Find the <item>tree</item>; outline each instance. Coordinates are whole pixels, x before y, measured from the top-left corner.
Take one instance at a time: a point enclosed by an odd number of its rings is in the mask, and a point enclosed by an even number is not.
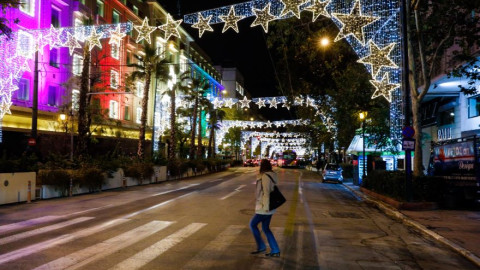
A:
[[[203,96],[199,96],[199,107],[200,109],[198,113],[198,119],[197,148],[197,158],[199,158],[203,157],[203,147],[202,140],[203,136],[202,131],[202,116],[205,112],[203,108],[209,108],[211,105],[210,101],[205,97]]]
[[[4,17],[6,14],[7,9],[13,8],[17,8],[21,5],[21,1],[17,0],[0,0],[0,11],[4,16],[0,17],[0,36],[4,35],[8,37],[6,38],[10,40],[12,31],[10,27],[8,27],[8,19]],[[18,18],[13,19],[13,23],[18,24],[19,22]]]
[[[145,145],[145,134],[147,118],[149,98],[149,91],[152,77],[161,80],[166,80],[169,69],[168,69],[167,61],[163,60],[161,56],[157,54],[156,49],[157,48],[146,45],[144,48],[144,55],[134,55],[138,59],[137,63],[128,64],[129,67],[134,67],[136,70],[131,73],[129,77],[133,81],[140,79],[144,80],[144,87],[142,95],[142,111],[140,121],[138,146],[137,155],[140,160],[144,159]]]
[[[190,146],[189,157],[192,161],[195,156],[195,143],[197,119],[199,103],[200,99],[210,87],[208,80],[204,79],[193,79],[192,86],[190,90],[187,95],[194,103],[192,115],[192,122],[191,129]]]
[[[226,114],[225,111],[211,108],[214,106],[210,106],[209,115],[210,115],[209,122],[210,133],[209,137],[208,152],[208,158],[212,158],[211,157],[215,158],[215,149],[216,147],[215,142],[215,138],[216,130],[220,129],[219,122],[221,122],[224,118]]]
[[[432,77],[440,73],[449,74],[453,69],[456,76],[468,75],[468,71],[462,68],[460,64],[464,64],[475,57],[470,50],[474,44],[480,45],[480,28],[479,24],[480,0],[437,0],[433,1],[421,0],[413,0],[407,7],[407,16],[410,21],[407,25],[409,68],[409,76],[412,105],[411,109],[416,141],[414,163],[414,176],[423,175],[421,118],[420,107],[422,101],[432,86]],[[445,71],[438,70],[449,49],[454,49],[452,61],[448,63]],[[479,77],[469,77],[475,80]],[[459,89],[464,90],[468,93],[468,89]],[[455,69],[451,67],[460,67]]]

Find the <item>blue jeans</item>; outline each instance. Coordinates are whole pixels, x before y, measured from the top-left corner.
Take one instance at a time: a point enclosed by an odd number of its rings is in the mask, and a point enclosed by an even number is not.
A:
[[[250,222],[250,228],[252,232],[256,242],[257,246],[257,250],[265,250],[266,246],[261,236],[260,232],[258,228],[258,225],[261,221],[262,225],[262,229],[267,238],[271,250],[270,253],[279,253],[280,250],[273,234],[269,227],[271,221],[272,215],[255,214]]]

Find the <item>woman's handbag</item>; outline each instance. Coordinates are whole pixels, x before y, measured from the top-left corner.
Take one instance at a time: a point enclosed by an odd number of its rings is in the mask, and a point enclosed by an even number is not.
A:
[[[277,208],[286,202],[286,200],[282,193],[280,191],[277,186],[273,180],[270,175],[266,174],[274,184],[274,188],[273,191],[270,192],[270,194],[269,199],[270,197],[269,204],[269,211],[271,211]]]

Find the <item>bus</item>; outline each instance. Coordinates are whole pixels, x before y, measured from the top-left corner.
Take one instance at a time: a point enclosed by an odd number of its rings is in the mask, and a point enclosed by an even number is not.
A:
[[[287,150],[282,152],[277,155],[277,163],[279,167],[297,167],[298,165],[297,156],[295,152],[291,150]]]

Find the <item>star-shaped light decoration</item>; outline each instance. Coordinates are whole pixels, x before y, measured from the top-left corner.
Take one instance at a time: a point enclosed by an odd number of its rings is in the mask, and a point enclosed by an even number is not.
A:
[[[316,116],[320,116],[321,114],[320,110],[317,110],[316,114],[314,115]]]
[[[213,15],[211,15],[206,18],[203,17],[201,13],[198,13],[198,20],[194,25],[193,23],[192,28],[195,28],[199,30],[199,37],[201,38],[205,31],[208,31],[213,32],[213,28],[209,25],[210,21],[211,20]]]
[[[231,6],[229,12],[227,16],[222,15],[218,16],[225,24],[223,28],[222,33],[223,33],[229,29],[230,28],[231,28],[238,33],[239,32],[238,27],[238,21],[244,18],[246,16],[236,16],[235,11],[233,6]]]
[[[125,33],[121,33],[120,25],[117,25],[116,29],[114,31],[110,31],[110,37],[109,44],[113,45],[114,44],[118,47],[120,47],[122,39],[127,35]]]
[[[273,97],[271,101],[270,102],[270,108],[274,108],[277,109],[278,101],[277,103],[276,97]]]
[[[303,101],[302,97],[296,97],[294,101],[294,105],[302,106],[303,102]]]
[[[268,120],[267,124],[266,122],[266,127],[269,128],[271,128],[273,124],[269,121],[271,120]]]
[[[299,19],[300,19],[300,6],[304,4],[307,1],[303,0],[280,0],[283,4],[284,6],[280,15],[280,17],[282,17],[290,13],[290,12]]]
[[[381,49],[371,40],[369,42],[370,51],[370,55],[367,56],[358,60],[359,63],[367,64],[371,65],[372,78],[376,78],[379,72],[382,67],[387,67],[398,68],[398,66],[393,62],[389,56],[391,52],[395,47],[396,43],[392,43],[388,45]]]
[[[309,97],[307,97],[306,100],[306,104],[307,108],[309,106],[314,107],[315,105],[315,101]]]
[[[88,42],[89,49],[90,51],[96,46],[100,48],[98,49],[102,49],[102,45],[101,44],[100,39],[102,36],[102,34],[98,34],[96,31],[95,27],[93,26],[91,30],[90,35],[84,40],[87,42]]]
[[[44,47],[47,45],[49,45],[49,40],[44,36],[40,33],[37,36],[35,46],[35,50],[38,51],[42,56],[44,53]]]
[[[77,39],[69,32],[67,34],[67,39],[64,45],[65,46],[69,48],[70,55],[72,55],[75,49],[77,48],[81,48],[80,44],[79,44]]]
[[[286,100],[282,106],[283,108],[287,108],[287,110],[290,110],[291,105],[289,105],[291,104],[287,101]]]
[[[251,101],[252,100],[248,100],[246,96],[244,96],[244,99],[239,101],[241,104],[241,108],[249,108],[249,104]]]
[[[0,119],[4,117],[5,114],[11,114],[10,108],[12,104],[13,103],[9,100],[3,99],[0,104]]]
[[[320,0],[313,0],[311,5],[310,6],[305,8],[305,10],[313,12],[312,13],[312,22],[315,22],[321,14],[322,15],[326,17],[329,18],[331,17],[327,10],[326,11],[326,7],[330,4],[331,0],[327,0],[323,2]]]
[[[258,100],[259,101],[255,103],[257,104],[259,108],[266,107],[265,102],[266,101],[261,99],[263,98],[259,98]]]
[[[7,99],[10,100],[12,92],[17,90],[19,89],[17,85],[13,83],[13,74],[11,73],[10,72],[9,77],[2,81],[0,78],[0,82],[1,84],[0,87],[0,98],[1,96],[6,97],[3,99]]]
[[[61,46],[60,35],[60,34],[62,30],[57,30],[52,24],[51,26],[48,34],[44,36],[45,41],[50,45],[50,49],[52,47],[56,47]]]
[[[235,103],[232,98],[230,98],[226,100],[224,106],[229,108],[233,108],[232,107]]]
[[[256,17],[254,21],[251,25],[251,27],[261,25],[265,32],[267,33],[268,31],[268,26],[269,22],[276,19],[276,16],[275,16],[270,13],[270,9],[271,3],[269,3],[263,8],[265,9],[261,10],[253,8],[253,12],[255,13]]]
[[[341,22],[342,26],[339,32],[334,41],[337,41],[350,35],[354,37],[363,45],[365,44],[364,27],[378,20],[380,17],[370,16],[363,16],[361,13],[360,0],[356,0],[353,8],[349,14],[335,13],[331,13],[337,20]]]
[[[222,105],[222,101],[220,100],[216,97],[215,97],[213,102],[211,103],[214,105],[214,109],[217,109],[221,107]]]
[[[165,40],[167,40],[172,36],[178,37],[179,38],[181,37],[179,32],[178,29],[178,28],[183,20],[182,19],[175,21],[170,14],[167,14],[167,21],[165,24],[158,27],[159,29],[164,31],[165,33]]]
[[[376,89],[373,95],[372,94],[372,99],[381,96],[385,97],[390,103],[392,99],[392,91],[400,87],[400,84],[391,84],[389,81],[388,74],[390,73],[386,72],[383,76],[382,80],[380,82],[375,80],[370,80],[371,83]]]
[[[145,17],[145,18],[143,21],[141,26],[139,25],[134,25],[134,29],[137,30],[138,34],[136,41],[136,43],[138,43],[142,40],[145,39],[150,45],[151,41],[151,36],[149,35],[157,29],[157,27],[151,26],[149,26],[147,17]]]

